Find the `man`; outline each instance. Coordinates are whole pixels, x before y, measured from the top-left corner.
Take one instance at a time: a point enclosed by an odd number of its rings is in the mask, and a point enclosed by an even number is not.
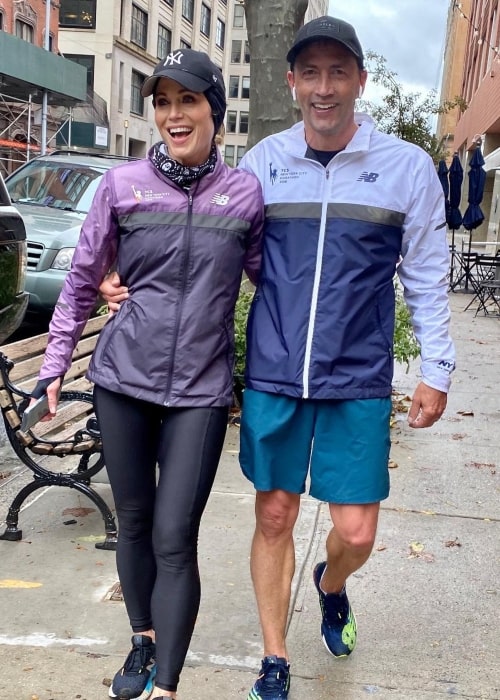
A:
[[[239,166],[256,174],[262,184],[266,209],[262,270],[249,321],[245,400],[241,428],[241,467],[256,489],[256,525],[251,554],[251,571],[263,634],[264,656],[259,675],[247,700],[284,700],[289,696],[290,672],[285,636],[295,562],[293,531],[308,476],[311,496],[328,503],[333,526],[326,540],[326,559],[315,566],[314,575],[322,615],[321,634],[326,648],[336,658],[350,655],[356,643],[356,621],[346,594],[346,579],[364,564],[371,552],[376,533],[380,501],[388,496],[389,427],[393,370],[394,289],[393,278],[397,267],[421,350],[422,378],[415,391],[408,418],[411,428],[432,426],[444,412],[455,353],[448,331],[449,317],[446,275],[449,265],[443,193],[431,159],[420,148],[376,131],[372,119],[354,112],[356,98],[362,93],[367,77],[361,45],[352,26],[334,17],[320,17],[301,27],[287,56],[290,66],[287,79],[304,121],[283,132],[264,139],[247,153]],[[124,290],[118,287],[116,301]]]
[[[328,503],[333,526],[326,540],[326,560],[316,565],[313,576],[319,596],[322,617],[321,632],[326,649],[336,658],[350,655],[356,643],[356,621],[346,594],[346,579],[363,565],[371,553],[376,533],[380,501],[388,496],[389,426],[393,370],[394,292],[393,278],[397,267],[421,350],[422,378],[415,391],[408,417],[411,428],[430,427],[444,412],[454,361],[454,348],[448,333],[449,315],[446,276],[449,264],[442,190],[431,159],[420,148],[376,131],[369,116],[354,114],[355,103],[367,81],[362,49],[353,26],[333,17],[320,17],[301,27],[287,56],[289,63],[288,82],[304,121],[259,143],[245,155],[239,166],[257,175],[262,184],[266,208],[263,265],[249,320],[246,388],[242,418],[240,462],[244,473],[256,487],[256,527],[251,550],[251,571],[263,634],[264,656],[260,673],[247,700],[281,700],[289,696],[290,674],[285,634],[295,562],[293,532],[308,475],[311,496]]]

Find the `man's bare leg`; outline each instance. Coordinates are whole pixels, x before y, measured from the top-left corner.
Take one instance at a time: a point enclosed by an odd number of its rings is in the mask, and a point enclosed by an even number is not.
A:
[[[291,592],[291,584],[295,569],[295,552],[293,538],[293,529],[300,509],[300,496],[279,490],[256,493],[256,526],[251,549],[251,573],[256,597],[264,643],[264,656],[274,655],[288,659],[285,638]]]
[[[337,593],[341,591],[348,577],[360,568],[368,559],[372,550],[376,534],[380,503],[349,505],[329,504],[333,526],[326,540],[327,564],[321,583],[322,590],[326,593]]]

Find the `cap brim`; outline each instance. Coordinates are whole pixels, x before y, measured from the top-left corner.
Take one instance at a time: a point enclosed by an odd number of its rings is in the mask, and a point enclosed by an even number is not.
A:
[[[144,98],[154,93],[158,80],[164,77],[171,79],[178,83],[185,88],[194,92],[202,93],[213,85],[209,82],[182,69],[174,68],[164,68],[156,74],[149,77],[145,80],[141,88],[141,94]]]

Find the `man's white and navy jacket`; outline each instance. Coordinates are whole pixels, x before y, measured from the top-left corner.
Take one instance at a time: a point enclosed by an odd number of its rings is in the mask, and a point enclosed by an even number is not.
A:
[[[252,389],[298,397],[320,399],[349,399],[387,397],[391,394],[393,373],[393,342],[395,307],[394,276],[397,269],[421,352],[423,382],[434,388],[447,392],[454,363],[454,347],[448,331],[449,313],[446,277],[449,265],[443,192],[431,159],[421,148],[377,131],[370,117],[355,114],[359,127],[346,149],[338,153],[326,167],[304,156],[307,149],[302,122],[257,144],[245,156],[239,166],[255,174],[263,186],[265,210],[263,265],[249,319],[246,385]]]

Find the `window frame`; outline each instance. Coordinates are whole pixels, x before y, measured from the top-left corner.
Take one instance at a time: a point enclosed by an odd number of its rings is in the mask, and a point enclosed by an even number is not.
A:
[[[144,107],[145,103],[144,98],[141,94],[141,88],[146,78],[146,76],[138,71],[132,69],[131,73],[130,94],[130,113],[139,116],[144,116]]]
[[[218,48],[224,49],[226,32],[225,22],[222,21],[220,17],[217,17],[216,26],[216,36],[215,43]]]
[[[243,43],[241,39],[233,39],[231,45],[230,63],[237,64],[241,64],[241,60],[242,50]],[[235,52],[235,48],[239,43],[239,49],[237,58],[239,60],[234,60],[236,57]]]
[[[228,98],[233,99],[239,99],[240,83],[240,75],[230,75],[228,83]]]
[[[239,116],[239,130],[238,130],[240,134],[248,134],[249,116],[249,112],[247,111],[240,111]],[[244,128],[241,128],[243,124]]]
[[[59,17],[59,28],[65,28],[96,29],[97,0],[60,0]],[[64,21],[67,15],[83,18],[80,21]]]
[[[147,12],[134,3],[132,3],[130,38],[130,42],[145,50],[147,49],[148,35],[148,23],[149,17]]]
[[[161,23],[158,24],[157,47],[157,58],[160,60],[166,58],[172,49],[172,30],[165,25]],[[167,47],[165,53],[160,53],[160,44],[165,44]],[[166,33],[169,36],[165,36]]]
[[[226,133],[237,133],[237,128],[238,114],[236,110],[228,110],[226,113]]]
[[[193,23],[194,15],[194,0],[182,0],[182,9],[181,11],[182,17],[191,23]]]

